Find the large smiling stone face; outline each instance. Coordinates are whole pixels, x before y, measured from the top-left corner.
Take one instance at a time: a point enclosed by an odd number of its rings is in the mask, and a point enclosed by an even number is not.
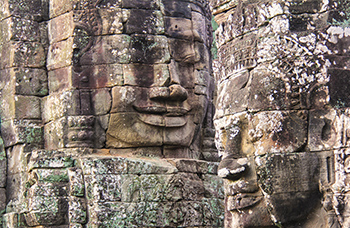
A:
[[[75,73],[79,79],[79,86],[103,88],[110,87],[112,102],[106,138],[106,147],[113,148],[149,147],[187,148],[199,142],[198,135],[206,113],[210,91],[210,48],[211,44],[210,31],[210,19],[208,7],[199,1],[165,1],[124,1],[115,3],[114,7],[99,6],[93,16],[83,16],[91,12],[84,12],[80,19],[89,18],[85,24],[80,22],[76,24],[75,51],[73,55]],[[106,21],[105,13],[115,22]],[[187,154],[178,157],[193,157]],[[111,11],[115,17],[110,17]]]

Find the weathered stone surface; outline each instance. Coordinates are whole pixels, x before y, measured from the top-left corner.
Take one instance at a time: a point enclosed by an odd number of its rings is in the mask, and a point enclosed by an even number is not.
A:
[[[7,1],[9,0],[3,0],[1,3],[2,6],[1,11],[2,12],[1,16],[6,17],[11,15],[19,17],[31,18],[30,19],[39,21],[47,19],[48,15],[48,9],[46,4],[40,0],[13,0]]]
[[[211,0],[215,21],[217,53],[218,59],[214,60],[214,70],[218,91],[217,110],[215,115],[216,135],[216,145],[222,158],[218,171],[218,175],[225,178],[225,227],[313,227],[347,227],[349,223],[345,200],[348,185],[347,181],[348,151],[339,148],[347,147],[347,124],[348,120],[347,101],[347,61],[349,36],[345,34],[348,29],[348,10],[344,10],[344,2],[300,1],[276,1],[260,3],[254,3],[247,1],[229,1]]]
[[[7,159],[6,153],[4,149],[3,142],[2,142],[0,147],[2,147],[0,154],[0,188],[2,188],[6,187],[6,183],[7,169],[7,164],[6,157]]]
[[[86,222],[87,216],[85,199],[77,197],[70,197],[69,202],[69,222],[72,223],[76,223],[85,224]]]
[[[2,216],[4,209],[5,211],[6,205],[6,189],[4,188],[0,188],[0,212],[1,210],[0,216]]]
[[[61,41],[70,37],[73,35],[74,29],[73,16],[74,16],[72,11],[67,13],[66,13],[52,19],[48,22],[48,28],[49,42],[51,43],[55,43],[59,41]]]
[[[183,18],[169,17],[165,17],[165,34],[171,37],[176,38],[191,40],[192,39],[194,34],[193,33],[191,20]]]
[[[131,42],[130,46],[131,50],[131,62],[136,63],[148,63],[152,64],[159,63],[165,63],[169,61],[170,57],[167,39],[163,36],[141,35],[138,34],[131,36]]]
[[[14,67],[35,67],[39,68],[44,66],[46,61],[46,57],[44,48],[42,44],[35,42],[10,41],[12,42],[0,45],[0,56],[3,61],[1,61],[0,66],[1,69],[5,68]]]
[[[56,150],[61,148],[65,148],[65,146],[68,142],[67,143],[68,140],[66,136],[67,132],[67,119],[64,117],[62,117],[45,125],[44,129],[45,147],[47,149],[52,150]]]
[[[50,18],[54,18],[60,15],[70,11],[73,7],[72,1],[70,0],[59,1],[57,0],[52,0],[54,1],[50,1],[49,14]]]
[[[85,227],[223,227],[223,199],[221,181],[217,176],[217,163],[204,160],[212,152],[214,134],[207,134],[212,130],[213,92],[210,58],[211,32],[209,8],[207,1],[130,0],[78,1],[0,0],[0,27],[3,35],[0,39],[1,58],[0,69],[1,136],[6,147],[5,162],[0,162],[0,200],[3,195],[1,191],[6,187],[6,203],[0,202],[0,217],[2,207],[7,207],[3,226],[11,228],[24,227],[80,228]],[[7,171],[5,182],[2,177],[3,170]]]
[[[122,0],[122,7],[125,8],[132,8],[149,9],[157,9],[161,6],[159,6],[159,2],[155,0],[147,0],[143,1],[131,0]]]
[[[108,89],[101,89],[99,90],[95,90],[92,94],[92,100],[94,112],[95,115],[100,115],[107,114],[110,110],[112,101],[111,99],[111,95]]]
[[[51,44],[48,51],[47,60],[47,66],[48,70],[52,70],[68,66],[72,64],[73,50],[73,40],[74,39],[70,38],[66,40]]]
[[[139,33],[140,34],[160,34],[164,33],[164,23],[161,11],[146,10],[136,9],[132,9],[128,12],[129,16],[128,19],[125,25],[125,30],[127,34]]]
[[[166,16],[170,16],[182,18],[191,18],[191,8],[188,2],[176,1],[175,2],[170,0],[165,0],[163,1],[165,14]]]
[[[342,114],[338,114],[335,110],[325,111],[327,110],[316,110],[310,112],[309,123],[309,133],[308,146],[311,151],[318,151],[329,150],[333,148],[338,148],[342,147],[343,142],[342,138],[344,117]]]
[[[112,35],[110,36],[106,36],[99,38],[101,39],[99,43],[89,51],[84,54],[80,59],[80,64],[83,65],[101,64],[120,63],[129,63],[131,56],[130,44],[131,40],[130,36],[126,35]],[[78,41],[74,42],[77,43]],[[72,54],[72,49],[71,52]]]
[[[8,121],[2,122],[1,127],[2,137],[5,143],[5,147],[20,143],[28,143],[27,150],[31,148],[41,149],[43,145],[43,131],[42,127],[40,123],[36,121],[18,121],[10,120]]]
[[[80,97],[81,95],[79,91],[75,90],[71,91],[65,91],[61,93],[52,94],[48,96],[47,96],[42,100],[43,102],[43,108],[49,110],[46,112],[44,112],[42,117],[45,122],[50,122],[48,121],[56,120],[61,117],[69,115],[77,115],[82,113],[82,110],[80,102]]]
[[[2,44],[9,42],[11,40],[21,41],[40,42],[41,39],[40,34],[39,27],[39,23],[28,19],[24,19],[15,17],[10,17],[0,22],[0,29],[1,33],[0,42]]]

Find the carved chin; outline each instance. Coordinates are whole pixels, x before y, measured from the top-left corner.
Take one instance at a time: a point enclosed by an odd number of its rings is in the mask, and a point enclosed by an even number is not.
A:
[[[193,116],[173,117],[164,117],[159,115],[155,115],[134,113],[115,113],[111,115],[109,125],[107,132],[107,147],[112,148],[120,148],[146,146],[149,147],[166,145],[187,147],[191,144],[194,134],[196,125],[193,122]]]
[[[258,201],[246,199],[246,202],[241,202],[244,204],[239,205],[243,207],[240,209],[237,208],[227,212],[226,217],[227,218],[225,222],[228,227],[236,228],[259,227],[269,227],[274,225],[271,219],[271,216],[268,211],[264,201],[261,197]],[[226,200],[226,209],[228,203]],[[242,205],[245,204],[246,208]],[[246,206],[249,205],[251,206]]]

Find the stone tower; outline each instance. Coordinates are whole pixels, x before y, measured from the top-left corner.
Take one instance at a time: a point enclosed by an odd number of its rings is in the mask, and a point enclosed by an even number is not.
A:
[[[213,12],[217,24],[216,31],[217,58],[214,67],[218,96],[216,105],[215,124],[217,133],[216,142],[222,160],[219,167],[218,175],[224,178],[225,192],[225,227],[350,227],[349,188],[349,122],[350,118],[349,81],[350,74],[349,67],[350,15],[349,0],[304,0],[259,1],[237,0],[212,0]]]
[[[220,227],[223,223],[223,193],[221,179],[216,176],[218,156],[214,147],[213,112],[213,81],[210,49],[212,41],[211,18],[208,3],[202,0],[3,0],[0,4],[0,97],[1,135],[3,139],[0,143],[0,222],[6,228],[23,227],[192,227]]]

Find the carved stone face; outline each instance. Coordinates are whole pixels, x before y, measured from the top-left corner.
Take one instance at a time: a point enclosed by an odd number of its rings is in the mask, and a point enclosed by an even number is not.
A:
[[[227,227],[254,227],[271,226],[278,223],[286,223],[302,219],[308,214],[318,201],[318,169],[319,159],[314,153],[296,152],[302,150],[306,142],[307,121],[305,112],[299,111],[272,111],[266,112],[262,111],[254,114],[245,112],[222,118],[216,121],[216,127],[221,129],[217,135],[217,143],[221,145],[222,160],[218,169],[219,176],[225,178],[226,202],[227,217],[226,222],[232,222]]]
[[[101,24],[102,29],[96,28],[94,32],[104,36],[91,37],[88,41],[75,39],[76,43],[83,44],[83,48],[77,48],[75,69],[80,78],[94,78],[94,82],[87,82],[97,87],[109,87],[111,95],[112,102],[108,127],[106,144],[108,148],[153,147],[189,148],[196,139],[198,131],[202,123],[206,112],[209,93],[209,55],[210,40],[208,34],[210,23],[207,10],[198,3],[190,3],[186,1],[172,1],[164,0],[159,4],[153,1],[124,1],[116,8],[111,7],[107,12],[102,6],[98,12],[94,24]],[[82,33],[87,33],[85,27],[77,24],[76,28]],[[114,17],[108,15],[112,10]],[[106,17],[114,22],[107,21]]]

